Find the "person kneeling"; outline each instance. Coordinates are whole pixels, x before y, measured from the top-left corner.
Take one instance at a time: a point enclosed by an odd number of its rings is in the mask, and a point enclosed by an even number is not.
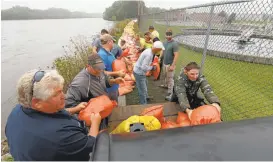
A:
[[[170,101],[175,102],[175,101],[179,103],[182,111],[186,112],[190,118],[193,109],[206,104],[203,98],[199,92],[198,92],[200,87],[201,90],[208,102],[217,108],[219,112],[221,111],[220,102],[218,98],[213,91],[211,87],[205,78],[205,76],[200,74],[200,68],[196,62],[189,62],[191,63],[187,64],[185,68],[182,68],[179,76],[177,82],[176,82],[174,87],[174,91],[170,99]]]

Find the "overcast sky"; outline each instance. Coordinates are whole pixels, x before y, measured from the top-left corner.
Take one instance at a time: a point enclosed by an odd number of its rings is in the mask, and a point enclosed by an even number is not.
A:
[[[2,9],[6,9],[16,5],[25,6],[26,6],[32,9],[46,9],[51,7],[62,8],[67,9],[71,11],[81,11],[91,13],[103,13],[106,7],[108,7],[112,5],[112,3],[116,0],[1,0],[2,2]],[[178,8],[195,5],[202,4],[219,1],[225,1],[223,0],[144,0],[146,6],[151,7],[159,7],[163,8],[170,9],[170,7],[174,8]]]

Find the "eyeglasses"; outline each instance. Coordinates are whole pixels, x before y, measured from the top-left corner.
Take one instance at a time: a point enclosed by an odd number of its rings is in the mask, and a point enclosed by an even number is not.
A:
[[[32,80],[32,93],[31,93],[33,97],[33,90],[35,81],[36,82],[40,82],[43,77],[44,77],[45,73],[45,71],[42,71],[41,70],[37,71],[34,75],[34,76]]]

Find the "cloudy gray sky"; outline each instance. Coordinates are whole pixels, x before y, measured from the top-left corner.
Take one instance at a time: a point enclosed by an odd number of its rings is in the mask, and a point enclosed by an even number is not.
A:
[[[33,9],[46,9],[51,7],[62,8],[67,9],[71,11],[80,11],[92,13],[96,12],[97,13],[103,13],[105,8],[111,6],[112,4],[115,0],[1,0],[2,2],[2,7],[0,8],[5,9],[10,8],[15,5],[26,6]],[[159,7],[169,9],[170,7],[174,8],[178,8],[195,5],[202,4],[219,1],[225,1],[223,0],[144,0],[146,6],[151,7]]]

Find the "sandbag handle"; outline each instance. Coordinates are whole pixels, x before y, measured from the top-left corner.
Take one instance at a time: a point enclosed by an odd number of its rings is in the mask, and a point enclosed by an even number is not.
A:
[[[146,131],[145,126],[144,128],[144,123],[134,123],[130,124],[130,132],[141,132]]]

